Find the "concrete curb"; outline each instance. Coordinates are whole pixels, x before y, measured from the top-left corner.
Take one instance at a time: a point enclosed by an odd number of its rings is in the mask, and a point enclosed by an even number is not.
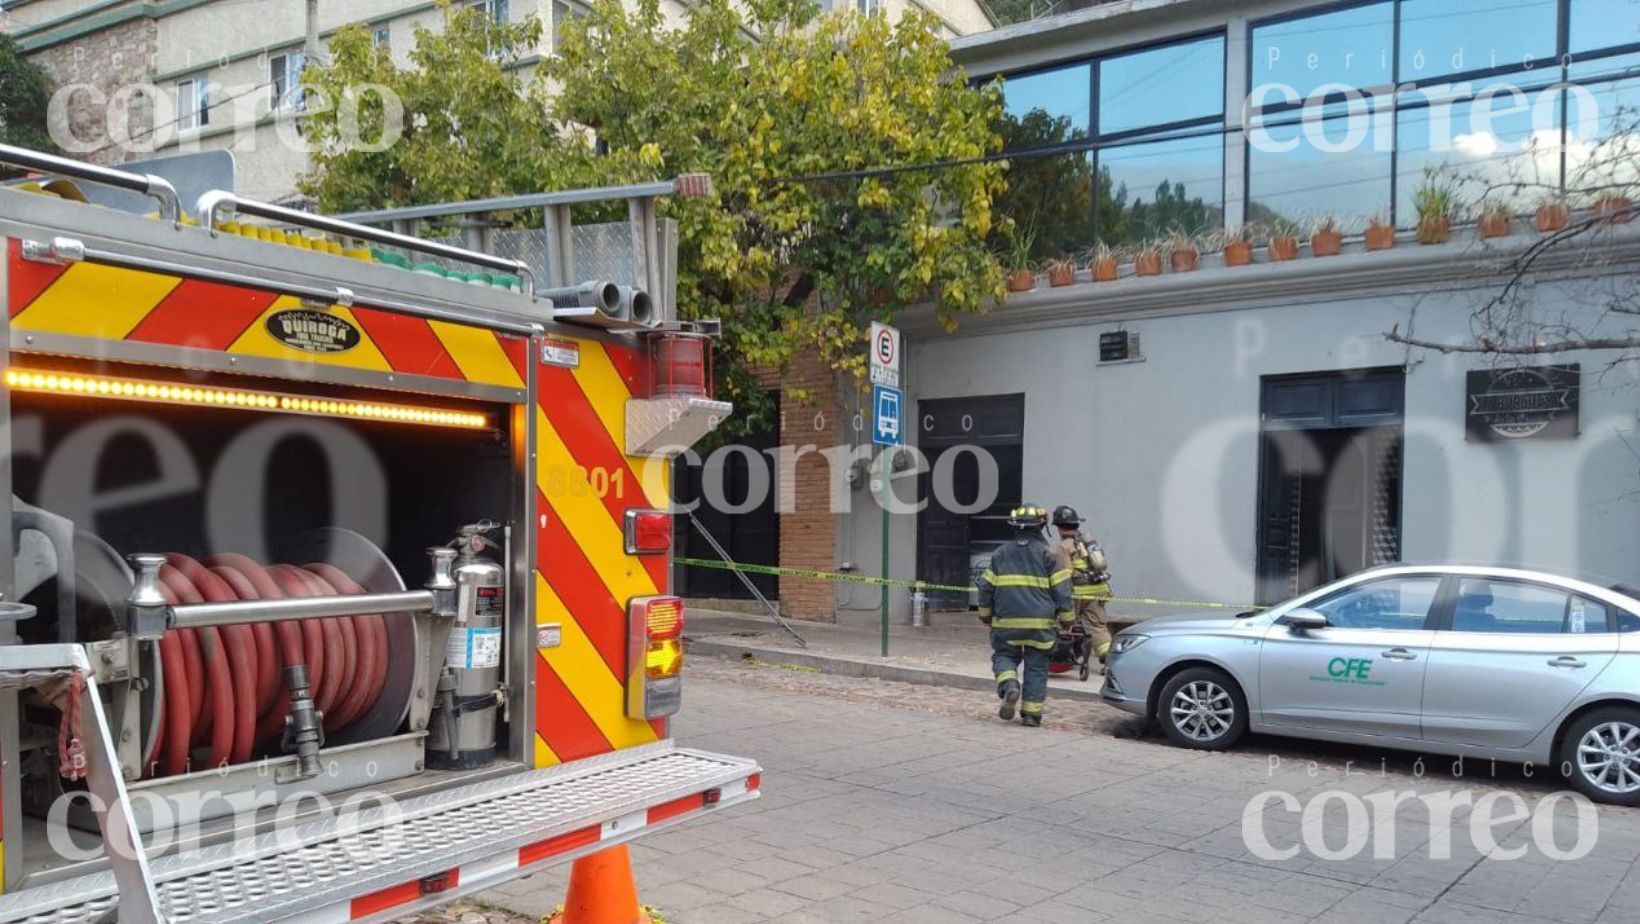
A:
[[[994,692],[996,683],[987,677],[886,663],[875,660],[839,657],[783,648],[705,638],[686,639],[686,649],[688,653],[739,660],[750,657],[762,663],[812,668],[826,674],[920,685]],[[1050,696],[1079,701],[1101,701],[1096,674],[1085,683],[1078,681],[1050,683]]]

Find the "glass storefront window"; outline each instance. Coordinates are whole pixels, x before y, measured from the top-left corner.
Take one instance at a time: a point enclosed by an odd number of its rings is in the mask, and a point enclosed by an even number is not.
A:
[[[1214,135],[1110,147],[1099,152],[1097,181],[1095,185],[1096,230],[1100,239],[1114,245],[1138,242],[1178,230],[1197,235],[1218,227],[1223,223],[1223,138]]]
[[[1335,215],[1346,232],[1361,232],[1374,215],[1388,216],[1391,203],[1391,163],[1387,130],[1382,119],[1363,116],[1336,115],[1331,118],[1305,121],[1294,119],[1257,126],[1249,138],[1247,222],[1264,226],[1286,221],[1301,226],[1324,215]]]
[[[1251,82],[1254,102],[1264,106],[1276,105],[1288,99],[1282,89],[1290,88],[1298,99],[1306,99],[1323,86],[1334,84],[1360,89],[1391,84],[1393,77],[1394,51],[1394,4],[1386,2],[1261,25],[1252,30]]]
[[[1570,81],[1578,86],[1569,92],[1566,156],[1566,187],[1574,197],[1595,195],[1605,187],[1640,184],[1640,77],[1583,84],[1575,66]]]
[[[1585,52],[1640,43],[1640,0],[1570,0],[1569,51],[1574,57]]]
[[[1047,156],[1025,157],[1010,160],[1006,179],[1009,188],[996,199],[995,208],[999,214],[1013,218],[1019,231],[1032,237],[1032,259],[1078,256],[1093,245],[1092,155],[1086,151]]]
[[[1538,63],[1553,68],[1557,47],[1559,0],[1401,0],[1400,82],[1421,82],[1449,75]]]
[[[1099,134],[1110,135],[1222,116],[1224,106],[1225,44],[1222,36],[1214,36],[1113,56],[1099,61]]]
[[[1002,133],[1008,147],[1032,147],[1044,144],[1087,138],[1090,118],[1091,65],[1081,64],[1004,77],[1003,90],[1006,125]],[[1011,129],[1033,121],[1038,129],[1022,137],[1010,137]]]
[[[1415,195],[1431,173],[1454,187],[1459,210],[1472,216],[1482,204],[1501,203],[1517,213],[1529,212],[1540,197],[1559,188],[1560,166],[1560,93],[1553,91],[1534,94],[1501,93],[1400,110],[1397,123],[1397,223],[1405,228],[1417,222]]]

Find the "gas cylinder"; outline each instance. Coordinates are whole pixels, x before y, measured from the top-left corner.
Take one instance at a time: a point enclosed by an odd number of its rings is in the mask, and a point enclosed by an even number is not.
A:
[[[445,666],[436,691],[427,744],[427,765],[437,769],[474,769],[494,760],[497,733],[496,711],[500,702],[504,630],[507,601],[504,567],[483,553],[498,546],[486,535],[499,527],[493,523],[485,521],[463,527],[452,545],[458,552],[452,573],[456,584],[456,613],[444,652]]]

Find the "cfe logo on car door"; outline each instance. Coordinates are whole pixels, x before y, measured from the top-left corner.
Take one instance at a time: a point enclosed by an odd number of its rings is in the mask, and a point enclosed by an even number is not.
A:
[[[1312,675],[1309,679],[1313,682],[1375,686],[1385,686],[1385,681],[1371,679],[1373,663],[1370,659],[1337,657],[1330,660],[1327,665],[1325,675]]]

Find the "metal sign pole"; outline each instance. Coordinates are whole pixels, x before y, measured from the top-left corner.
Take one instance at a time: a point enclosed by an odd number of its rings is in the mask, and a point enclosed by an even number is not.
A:
[[[881,511],[882,534],[881,539],[881,576],[885,581],[880,587],[880,616],[881,656],[886,659],[889,655],[889,585],[885,582],[889,579],[890,559],[890,520],[888,495],[892,488],[889,476],[891,467],[889,456],[892,448],[884,446],[879,455],[880,480],[882,485],[879,500]]]

